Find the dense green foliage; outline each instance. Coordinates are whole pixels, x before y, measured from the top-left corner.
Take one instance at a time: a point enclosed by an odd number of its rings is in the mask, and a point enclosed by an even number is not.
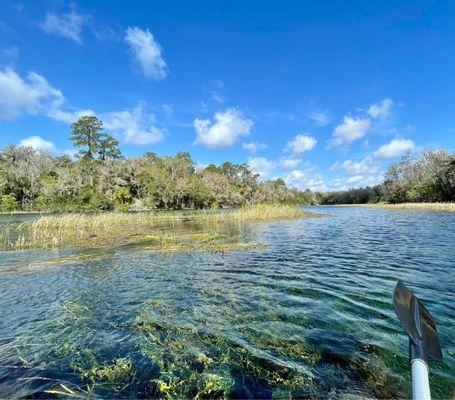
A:
[[[455,201],[455,154],[451,154],[444,151],[430,151],[420,157],[412,158],[408,155],[403,157],[399,163],[392,164],[389,168],[385,176],[384,185],[384,199],[388,202],[392,203],[413,202],[444,202]]]
[[[118,140],[103,132],[103,123],[95,116],[84,116],[71,125],[72,133],[70,137],[78,151],[75,160],[66,155],[55,157],[31,148],[10,146],[0,150],[0,211],[32,210],[55,211],[173,209],[189,209],[215,207],[234,207],[262,203],[331,204],[352,204],[386,202],[392,203],[413,202],[440,202],[455,201],[455,154],[442,151],[430,151],[412,159],[409,154],[389,167],[382,184],[376,186],[329,193],[314,193],[308,189],[303,192],[288,188],[282,179],[259,181],[259,174],[254,174],[246,164],[237,165],[227,162],[218,166],[211,164],[200,171],[188,152],[180,152],[173,156],[159,156],[151,152],[146,153],[140,158],[122,158]]]
[[[235,207],[259,203],[314,203],[313,195],[310,191],[300,192],[295,189],[288,189],[282,179],[260,182],[257,174],[252,173],[247,164],[237,165],[227,162],[219,166],[211,165],[199,171],[188,152],[180,152],[173,156],[159,156],[154,153],[147,153],[141,158],[123,158],[115,138],[102,132],[102,122],[95,117],[83,117],[72,125],[72,134],[70,138],[79,152],[75,160],[65,155],[56,157],[25,147],[10,146],[0,151],[0,211],[28,210],[71,211],[85,210],[172,209],[218,207]]]
[[[160,157],[152,153],[136,158],[121,158],[91,159],[84,157],[73,160],[66,156],[55,157],[26,148],[11,146],[0,151],[0,211],[27,210],[81,210],[174,209],[220,207],[236,207],[249,204],[264,203],[282,203],[286,202],[307,203],[311,201],[312,193],[288,189],[283,180],[279,179],[273,181],[259,182],[257,174],[253,174],[246,164],[236,165],[227,162],[219,166],[211,165],[198,171],[189,153],[181,152],[173,156]]]
[[[356,204],[371,203],[375,203],[381,200],[383,195],[382,186],[378,185],[378,186],[353,189],[345,191],[329,192],[322,195],[321,203],[329,205],[346,204]]]
[[[322,195],[321,204],[355,204],[385,202],[389,203],[420,202],[455,202],[455,154],[440,150],[438,151],[429,151],[417,157],[403,156],[399,162],[391,164],[386,173],[382,184],[372,187],[368,187],[337,192],[326,193]]]

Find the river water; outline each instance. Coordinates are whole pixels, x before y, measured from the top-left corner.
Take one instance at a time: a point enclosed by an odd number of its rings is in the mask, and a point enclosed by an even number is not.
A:
[[[360,207],[321,207],[309,208],[328,216],[287,222],[253,224],[235,228],[242,241],[267,244],[265,249],[239,250],[227,253],[185,253],[163,254],[148,250],[140,245],[116,246],[98,249],[71,249],[0,252],[0,398],[42,397],[143,398],[149,397],[318,398],[405,398],[410,396],[410,375],[407,359],[407,338],[394,313],[390,298],[398,278],[402,279],[423,301],[437,323],[444,355],[443,363],[431,365],[431,381],[433,398],[452,398],[455,385],[455,213],[415,211],[393,211]],[[31,218],[2,216],[0,222],[1,230],[18,219]]]

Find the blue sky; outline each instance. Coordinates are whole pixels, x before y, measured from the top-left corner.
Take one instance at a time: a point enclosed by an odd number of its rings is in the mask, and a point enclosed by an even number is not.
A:
[[[103,120],[107,131],[119,138],[125,156],[138,156],[149,150],[163,155],[188,150],[201,166],[228,160],[237,163],[246,162],[265,179],[283,177],[289,185],[302,189],[335,190],[376,183],[381,180],[384,169],[406,151],[419,152],[429,148],[443,148],[453,152],[455,144],[455,3],[443,1],[282,1],[278,2],[212,1],[175,2],[165,1],[49,1],[19,2],[5,0],[0,3],[0,148],[9,144],[28,145],[57,154],[70,150],[69,124],[80,115],[95,114]]]

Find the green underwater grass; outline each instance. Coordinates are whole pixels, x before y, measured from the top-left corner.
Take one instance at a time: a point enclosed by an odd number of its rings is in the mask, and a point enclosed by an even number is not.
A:
[[[122,349],[122,344],[105,343],[98,335],[94,323],[96,316],[89,304],[69,302],[62,305],[62,314],[56,325],[68,335],[51,335],[45,339],[53,342],[53,349],[46,360],[37,365],[26,356],[26,348],[20,353],[22,368],[43,372],[56,366],[66,372],[71,381],[61,381],[49,384],[43,392],[60,398],[139,397],[170,399],[225,399],[233,397],[253,398],[260,396],[271,398],[338,398],[348,396],[352,397],[407,398],[405,379],[390,371],[406,369],[406,362],[393,354],[375,346],[363,345],[357,353],[343,360],[343,370],[338,365],[342,359],[332,359],[304,337],[284,337],[276,336],[273,329],[266,332],[250,328],[245,323],[232,328],[239,329],[242,335],[236,339],[228,330],[211,329],[210,323],[197,322],[203,318],[194,310],[194,315],[187,315],[179,320],[179,312],[163,298],[149,301],[140,313],[122,328],[133,340],[134,346]],[[322,368],[328,375],[328,380],[314,372]],[[443,397],[448,393],[437,389],[433,392]],[[353,380],[357,382],[357,389],[349,388]],[[344,380],[348,386],[344,390],[340,386]],[[106,352],[105,346],[118,349]]]

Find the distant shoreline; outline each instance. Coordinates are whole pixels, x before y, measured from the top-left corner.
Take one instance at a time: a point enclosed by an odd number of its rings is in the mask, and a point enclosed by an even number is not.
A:
[[[358,206],[363,207],[380,208],[392,210],[407,210],[414,211],[412,210],[432,211],[436,211],[455,212],[455,203],[436,203],[400,203],[396,204],[382,203],[373,203],[351,204],[334,204],[333,206],[351,207]]]

